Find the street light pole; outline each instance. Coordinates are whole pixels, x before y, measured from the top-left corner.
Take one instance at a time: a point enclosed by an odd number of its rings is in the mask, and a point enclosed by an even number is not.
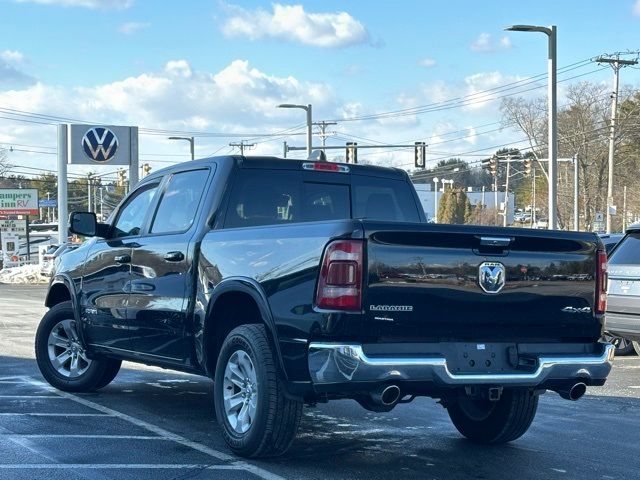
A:
[[[548,137],[548,155],[549,159],[548,176],[548,206],[549,214],[548,229],[557,229],[557,67],[556,63],[557,55],[557,30],[555,25],[548,27],[528,25],[513,25],[505,28],[508,31],[539,32],[546,34],[548,38],[548,114],[549,118]]]
[[[437,213],[438,209],[438,185],[439,181],[438,177],[434,177],[433,179],[434,185],[434,223],[437,223],[437,219],[438,217]]]
[[[171,140],[184,140],[189,142],[190,144],[190,148],[191,160],[195,160],[194,142],[194,138],[193,136],[189,137],[175,136],[170,136],[172,137],[167,137]]]
[[[276,107],[281,108],[295,108],[302,109],[306,111],[307,135],[307,141],[306,145],[307,155],[309,157],[311,156],[312,142],[312,127],[313,123],[312,118],[312,105],[310,104],[305,105],[293,104],[281,104]]]

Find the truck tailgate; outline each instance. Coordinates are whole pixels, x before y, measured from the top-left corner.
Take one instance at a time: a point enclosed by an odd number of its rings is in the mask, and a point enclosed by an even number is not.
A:
[[[474,226],[378,223],[364,220],[363,225],[367,248],[367,273],[364,297],[365,323],[378,342],[431,342],[435,341],[512,342],[595,342],[601,335],[603,317],[594,313],[598,240],[594,234],[583,233]]]

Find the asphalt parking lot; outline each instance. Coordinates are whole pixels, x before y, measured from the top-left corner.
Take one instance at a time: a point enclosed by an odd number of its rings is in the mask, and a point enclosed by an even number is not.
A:
[[[368,413],[352,401],[342,401],[307,409],[298,438],[287,456],[266,461],[247,461],[233,456],[225,446],[216,423],[209,379],[126,363],[115,381],[98,393],[78,395],[55,391],[45,384],[38,372],[33,355],[33,337],[38,322],[45,309],[42,305],[46,288],[0,284],[0,461],[0,479],[191,479],[366,478],[370,480],[394,478],[473,479],[511,478],[622,479],[638,478],[640,443],[635,440],[640,428],[640,357],[618,358],[610,380],[604,388],[591,388],[579,402],[568,402],[553,394],[543,395],[534,425],[523,438],[507,446],[493,447],[479,446],[462,439],[451,424],[445,411],[431,399],[419,399],[385,414]]]

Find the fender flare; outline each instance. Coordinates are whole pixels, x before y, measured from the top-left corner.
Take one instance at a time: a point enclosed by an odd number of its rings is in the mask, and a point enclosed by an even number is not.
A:
[[[205,337],[209,336],[209,323],[213,317],[212,311],[217,301],[223,294],[232,292],[248,294],[254,301],[259,309],[260,315],[266,327],[268,337],[277,359],[277,366],[286,381],[287,377],[286,372],[284,368],[276,325],[270,309],[267,297],[261,285],[255,279],[244,277],[230,277],[221,281],[214,289],[208,303],[205,324]],[[207,365],[208,360],[206,357],[203,365]]]
[[[50,308],[53,306],[50,301],[51,299],[51,293],[55,286],[62,285],[69,291],[70,299],[76,322],[81,326],[81,318],[78,297],[76,288],[71,278],[65,274],[56,274],[53,278],[49,286],[47,294],[44,302],[45,306]],[[83,341],[83,329],[78,327],[78,333]]]

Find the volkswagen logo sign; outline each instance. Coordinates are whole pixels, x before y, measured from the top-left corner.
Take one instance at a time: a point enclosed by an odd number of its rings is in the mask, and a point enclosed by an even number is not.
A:
[[[505,284],[506,271],[504,265],[498,262],[483,262],[479,267],[479,271],[478,282],[483,291],[490,294],[495,294],[501,291]]]
[[[93,127],[86,132],[82,139],[82,145],[85,155],[94,162],[103,163],[107,162],[115,156],[119,145],[117,137],[113,131],[105,127]]]

